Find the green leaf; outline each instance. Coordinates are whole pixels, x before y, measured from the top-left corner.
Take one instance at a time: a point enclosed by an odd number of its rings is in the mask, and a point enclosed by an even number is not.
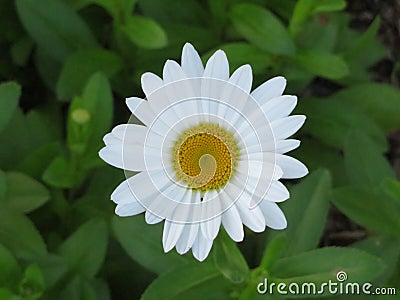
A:
[[[43,181],[52,186],[60,188],[70,188],[74,186],[77,180],[75,176],[75,171],[70,163],[62,156],[56,156],[52,161],[48,167],[45,171],[43,175]]]
[[[233,6],[230,15],[231,19],[237,31],[245,38],[257,47],[274,54],[290,55],[295,53],[295,46],[285,27],[276,16],[262,7],[252,4],[237,4]]]
[[[0,172],[0,202],[5,199],[7,189],[6,178],[5,174],[1,169]]]
[[[122,68],[122,62],[118,55],[113,52],[99,48],[93,48],[91,49],[86,49],[77,51],[70,56],[66,61],[64,65],[57,83],[57,94],[60,99],[67,100],[81,93],[86,83],[92,74],[99,71],[103,72],[109,79]]]
[[[381,154],[380,150],[368,136],[361,131],[357,130],[352,132],[347,136],[344,147],[344,152],[346,172],[350,181],[355,185],[368,188],[377,187],[384,178],[389,177],[395,178],[394,172],[386,158]]]
[[[56,293],[53,298],[56,298],[60,300],[68,300],[72,299],[87,300],[97,300],[96,293],[93,287],[88,280],[79,275],[75,275],[70,281],[64,285],[62,290]]]
[[[328,12],[341,10],[345,8],[346,4],[345,0],[297,0],[292,16],[290,20],[289,29],[292,35],[296,35],[300,31],[301,27],[312,15],[317,14],[321,12]]]
[[[287,283],[294,282],[301,283],[305,282],[320,283],[331,281],[337,282],[336,275],[339,271],[345,272],[349,281],[354,282],[363,282],[372,280],[378,277],[384,269],[385,265],[382,260],[363,251],[350,248],[330,247],[325,247],[306,252],[290,257],[280,259],[275,263],[270,271],[271,276],[275,279],[274,281]]]
[[[16,170],[24,173],[38,180],[42,180],[42,175],[47,168],[53,160],[61,151],[61,145],[57,141],[53,143],[49,143],[42,146],[37,149],[31,153],[27,156],[16,166]]]
[[[207,299],[214,300],[221,299],[230,299],[228,292],[228,288],[230,284],[228,280],[224,279],[220,273],[215,267],[205,263],[201,264],[183,266],[161,275],[151,283],[142,296],[140,300],[156,300],[160,299],[169,300],[190,299],[194,300],[199,299],[204,299],[204,295],[207,295]]]
[[[47,254],[46,246],[42,238],[32,222],[25,216],[8,210],[2,209],[0,212],[0,243],[1,243],[14,253],[17,258],[28,260],[35,260]]]
[[[333,204],[348,217],[357,223],[371,230],[391,235],[391,236],[400,237],[400,221],[399,217],[400,211],[400,205],[392,199],[381,193],[367,188],[351,187],[345,187],[341,188],[337,188],[333,190]]]
[[[382,180],[381,185],[381,189],[389,196],[393,199],[400,203],[400,182],[394,178],[386,178]]]
[[[238,42],[239,43],[230,43],[221,45],[217,48],[226,52],[227,56],[229,59],[230,66],[233,70],[245,64],[251,64],[254,73],[259,73],[264,71],[267,67],[271,65],[272,61],[270,54],[250,44]],[[218,49],[214,49],[214,50],[207,53],[202,59],[206,60]]]
[[[307,115],[307,121],[302,130],[321,140],[328,145],[338,149],[342,149],[344,145],[346,137],[350,132],[356,129],[362,128],[365,133],[378,145],[382,152],[387,150],[387,144],[385,135],[375,123],[375,122],[366,116],[351,104],[333,99],[305,99],[299,103],[296,112]]]
[[[143,1],[138,1],[138,5],[143,15],[147,16],[163,24],[175,24],[182,28],[183,27],[200,26],[205,27],[205,20],[211,20],[209,14],[205,8],[206,4],[205,3],[201,3],[195,0],[170,0],[166,1],[154,0],[147,0]]]
[[[15,299],[20,300],[17,295],[14,294],[10,289],[2,287],[0,287],[0,299],[3,300],[13,300]]]
[[[379,236],[373,236],[375,237],[370,237],[352,244],[351,246],[367,252],[371,254],[379,257],[383,259],[387,267],[385,271],[379,279],[378,283],[385,283],[393,274],[396,270],[396,265],[398,261],[400,253],[400,240],[389,237]]]
[[[93,277],[99,270],[104,260],[108,241],[107,227],[104,221],[100,220],[90,220],[84,224],[65,241],[60,247],[59,252],[65,259],[70,268],[89,278]]]
[[[50,142],[59,141],[63,138],[62,133],[64,127],[63,120],[62,121],[63,116],[61,112],[61,109],[55,106],[50,107],[43,107],[39,109],[30,110],[25,116],[27,130],[30,134],[34,136],[32,139],[32,145],[37,148],[45,144]]]
[[[330,79],[338,79],[346,76],[349,72],[348,67],[344,59],[337,55],[332,54],[324,52],[319,52],[312,50],[307,50],[309,51],[304,51],[296,55],[295,59],[297,63],[312,74]]]
[[[1,268],[0,277],[0,286],[15,287],[18,282],[21,271],[17,261],[16,260],[11,252],[1,244],[0,245],[0,264]]]
[[[327,216],[330,205],[331,195],[331,177],[329,171],[321,169],[310,173],[302,182],[295,186],[291,192],[291,199],[282,207],[288,220],[288,228],[286,229],[287,239],[287,255],[291,255],[313,249],[318,245],[325,226]]]
[[[116,0],[118,1],[112,0],[88,0],[94,3],[97,3],[102,6],[105,7],[107,6],[109,11],[113,15],[114,19],[118,20],[121,22],[123,21],[131,15],[136,4],[137,0]],[[110,8],[114,5],[114,9]]]
[[[41,183],[26,175],[22,173],[16,172],[10,172],[6,174],[7,188],[6,198],[4,200],[2,204],[18,212],[24,213],[28,213],[36,209],[41,206],[49,200],[50,196],[48,190]]]
[[[18,66],[25,66],[27,63],[31,54],[33,47],[33,41],[28,37],[23,37],[14,43],[11,48],[10,51],[11,56],[14,64]]]
[[[54,254],[50,254],[38,260],[37,261],[41,269],[45,283],[46,289],[50,289],[57,283],[67,274],[68,270],[68,266],[67,266],[64,258],[60,256]]]
[[[23,279],[20,283],[19,288],[20,295],[24,297],[24,299],[28,299],[33,300],[40,299],[44,291],[45,287],[44,279],[40,268],[36,264],[32,264],[27,267],[24,273]]]
[[[301,146],[291,153],[292,156],[297,158],[301,161],[308,167],[310,171],[316,170],[320,168],[325,168],[329,170],[332,176],[332,182],[333,186],[342,186],[348,184],[348,180],[346,176],[342,176],[345,174],[345,169],[343,157],[342,153],[339,150],[329,146],[321,142],[311,138],[305,137],[301,139]],[[318,149],[318,156],[315,155],[315,149]]]
[[[214,258],[216,267],[220,270],[223,275],[231,281],[235,283],[239,283],[245,280],[249,274],[249,268],[246,261],[241,252],[238,248],[236,244],[226,233],[227,232],[222,231],[217,238],[214,243]]]
[[[6,126],[3,131],[0,132],[0,144],[8,146],[6,147],[0,147],[0,158],[1,166],[3,170],[13,169],[16,163],[22,160],[29,152],[33,150],[31,142],[32,137],[28,131],[25,120],[24,116],[21,109],[17,108],[10,121]]]
[[[102,138],[111,126],[113,114],[113,99],[110,85],[106,77],[101,73],[97,73],[91,76],[84,89],[82,96],[74,99],[70,106],[67,126],[68,134],[68,145],[72,152],[80,155],[84,154],[87,150],[97,153],[100,147]]]
[[[301,27],[305,22],[311,15],[316,1],[314,0],[298,0],[296,3],[291,19],[290,18],[289,29],[290,33],[294,36],[295,35],[301,30]]]
[[[18,105],[19,98],[21,93],[21,88],[17,83],[13,82],[8,82],[0,84],[0,132],[4,128],[6,124],[10,121]]]
[[[106,10],[109,14],[115,18],[119,17],[118,16],[118,4],[123,1],[118,0],[68,0],[68,3],[72,6],[77,10],[81,9],[85,7],[90,4],[95,4],[100,6]],[[131,11],[128,12],[131,13]]]
[[[357,40],[349,49],[345,51],[343,55],[346,59],[350,60],[354,58],[364,51],[365,51],[365,47],[375,38],[380,26],[381,21],[379,17],[379,16],[374,19],[374,20],[368,28]]]
[[[114,217],[112,220],[112,227],[118,241],[130,257],[146,268],[156,273],[162,273],[177,267],[182,266],[193,260],[186,256],[182,256],[172,251],[165,255],[162,245],[162,240],[161,235],[162,231],[161,224],[155,225],[150,225],[144,222],[143,218],[137,216],[135,217],[126,218]]]
[[[329,12],[338,11],[343,10],[346,6],[346,1],[344,0],[317,0],[316,2],[315,0],[315,5],[312,13]]]
[[[51,51],[39,46],[38,45],[34,52],[35,67],[36,67],[39,76],[45,85],[49,90],[56,90],[56,84],[64,61],[60,61],[53,57]],[[67,54],[65,58],[67,58]]]
[[[264,253],[262,260],[260,264],[260,268],[264,270],[269,270],[272,265],[282,256],[287,248],[287,238],[286,234],[284,234],[280,233],[274,236],[269,242]]]
[[[36,0],[17,0],[16,3],[18,14],[26,30],[33,39],[39,46],[44,48],[50,55],[60,61],[64,61],[68,55],[78,49],[94,46],[96,42],[89,28],[84,22],[64,1],[56,0],[41,0],[39,4]]]
[[[395,130],[400,128],[400,91],[396,88],[385,84],[377,83],[367,83],[350,87],[342,90],[335,94],[333,97],[344,102],[352,103],[370,117],[374,119],[381,128],[386,131]]]
[[[329,53],[332,53],[335,49],[336,44],[339,37],[338,33],[339,29],[338,23],[334,20],[326,21],[322,18],[318,16],[314,16],[312,19],[305,23],[302,27],[296,29],[300,30],[296,36],[296,43],[298,46],[298,48],[305,49],[311,49],[314,51]],[[318,43],[314,42],[318,39]]]
[[[151,49],[157,49],[165,47],[167,44],[167,36],[165,32],[159,24],[153,20],[149,18],[141,16],[130,16],[126,21],[120,28],[125,34],[131,42],[142,48]]]

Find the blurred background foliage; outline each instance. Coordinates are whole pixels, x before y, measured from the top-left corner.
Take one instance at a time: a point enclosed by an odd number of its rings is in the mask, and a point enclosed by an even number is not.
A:
[[[390,53],[376,38],[382,21],[378,16],[360,31],[350,27],[351,19],[344,0],[184,0],[0,0],[0,7],[0,299],[189,299],[265,299],[267,295],[257,295],[256,286],[265,277],[274,282],[322,282],[334,278],[337,270],[344,270],[352,282],[372,281],[376,286],[400,288],[400,185],[393,165],[399,154],[398,145],[389,143],[400,129],[400,93],[397,87],[399,60],[391,55],[390,70],[384,79],[371,76],[371,67],[388,58]],[[146,225],[143,216],[120,218],[113,215],[114,206],[109,198],[112,191],[124,178],[122,171],[106,165],[98,158],[103,136],[113,125],[126,122],[130,115],[123,99],[131,95],[144,96],[140,86],[140,75],[148,70],[160,75],[165,59],[179,59],[182,46],[187,41],[196,46],[205,61],[216,49],[225,49],[233,70],[241,64],[250,63],[255,74],[253,87],[273,76],[284,75],[288,80],[287,92],[301,96],[296,112],[307,115],[307,121],[299,135],[303,145],[292,154],[308,165],[312,174],[297,182],[290,181],[291,199],[281,205],[288,219],[288,229],[280,232],[269,230],[259,235],[248,231],[244,242],[236,244],[221,232],[208,259],[202,263],[196,262],[190,255],[180,256],[174,252],[164,254],[161,244],[161,225]],[[385,1],[388,8],[394,10],[395,1]],[[335,295],[332,299],[353,299],[349,296]],[[268,299],[286,299],[276,295]],[[367,299],[382,299],[377,295]],[[398,299],[393,295],[383,299]],[[313,298],[329,297],[324,294]]]

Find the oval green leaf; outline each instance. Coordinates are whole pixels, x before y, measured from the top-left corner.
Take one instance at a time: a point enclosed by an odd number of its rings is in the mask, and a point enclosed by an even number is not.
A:
[[[128,39],[141,48],[152,49],[164,48],[167,44],[167,36],[164,30],[158,23],[151,19],[146,17],[140,16],[131,16],[126,20],[125,24],[121,26],[121,30],[124,32]]]
[[[256,46],[264,50],[274,54],[289,55],[294,54],[295,50],[295,46],[293,41],[285,27],[277,17],[269,11],[260,6],[252,4],[238,4],[233,6],[230,15],[232,22],[236,29],[243,37]]]
[[[95,39],[89,28],[80,16],[67,5],[64,1],[56,0],[42,0],[38,2],[34,0],[17,0],[16,3],[18,14],[26,30],[36,43],[45,49],[53,57],[63,62],[74,50],[97,45]]]
[[[162,273],[185,264],[194,260],[186,256],[182,256],[172,251],[166,255],[162,248],[161,235],[162,231],[161,224],[157,225],[150,225],[146,223],[140,215],[135,217],[127,218],[114,217],[112,221],[112,227],[118,241],[132,259],[133,259],[146,268],[156,273]]]
[[[337,188],[333,190],[333,204],[348,217],[357,223],[367,228],[376,232],[383,233],[399,238],[400,236],[400,221],[399,217],[400,211],[400,204],[384,194],[370,189],[357,187],[345,187],[341,188]]]
[[[348,178],[354,185],[370,188],[378,187],[383,179],[388,178],[395,178],[395,174],[389,163],[376,145],[365,133],[360,130],[357,130],[349,133],[345,141],[344,147],[345,167]]]
[[[19,98],[21,93],[21,88],[17,83],[13,82],[9,82],[0,84],[0,132],[4,128],[11,119],[18,105]]]
[[[46,246],[42,238],[32,222],[24,215],[5,209],[0,209],[0,242],[9,249],[10,249],[17,258],[28,260],[36,260],[46,255],[47,251]]]
[[[305,282],[319,284],[326,283],[330,280],[337,282],[336,274],[340,271],[345,272],[349,282],[363,282],[375,279],[382,273],[386,266],[380,258],[369,254],[363,251],[350,248],[332,247],[321,248],[278,260],[273,266],[270,272],[274,282],[282,282],[288,284],[295,282],[300,284]]]
[[[10,172],[6,174],[7,190],[6,197],[3,203],[6,207],[10,208],[18,212],[24,213],[28,213],[36,209],[41,206],[49,200],[50,195],[47,189],[41,183],[30,177],[22,173],[16,172]]]
[[[207,299],[218,299],[222,300],[226,299],[230,299],[228,287],[232,284],[226,279],[225,279],[215,267],[204,262],[203,264],[182,266],[167,273],[163,274],[151,283],[142,296],[140,300],[157,300],[161,299],[168,300],[185,300],[189,299],[194,300],[202,300],[207,294]]]
[[[59,252],[65,259],[70,269],[78,272],[89,278],[93,277],[99,270],[104,260],[106,252],[108,240],[108,234],[107,227],[104,221],[100,220],[90,220],[84,224],[67,239],[59,248]]]
[[[346,102],[351,103],[356,106],[379,124],[382,129],[386,131],[395,130],[400,128],[400,89],[381,83],[367,83],[350,87],[342,90],[335,94],[333,98]]]
[[[295,59],[299,65],[314,75],[319,76],[330,79],[337,79],[345,77],[349,72],[347,64],[344,59],[337,55],[325,52],[321,52],[309,50],[310,51],[304,51],[296,55]]]
[[[346,136],[353,130],[360,128],[378,145],[382,152],[387,150],[387,143],[385,135],[375,122],[362,113],[352,104],[334,99],[304,99],[300,101],[296,110],[297,113],[305,114],[307,117],[307,121],[304,126],[303,130],[327,144],[341,150],[344,146]]]
[[[236,244],[226,233],[227,232],[222,231],[216,239],[214,243],[214,257],[215,263],[217,267],[225,277],[235,283],[239,283],[245,280],[249,274],[249,268],[246,261],[241,252],[238,248]]]
[[[118,55],[113,52],[99,48],[94,48],[90,49],[86,49],[78,51],[71,55],[64,64],[59,78],[57,84],[57,92],[58,98],[65,101],[74,97],[81,93],[85,84],[93,73],[100,71],[109,78],[119,71],[122,67],[122,62]]]
[[[287,239],[287,248],[286,255],[292,255],[301,252],[313,249],[318,245],[324,229],[328,211],[330,207],[331,193],[331,176],[328,170],[322,169],[310,173],[300,184],[295,186],[291,192],[291,199],[282,207],[288,220],[288,228],[286,229]]]

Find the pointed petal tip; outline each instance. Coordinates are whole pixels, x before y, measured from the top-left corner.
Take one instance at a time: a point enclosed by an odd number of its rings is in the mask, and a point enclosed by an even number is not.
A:
[[[192,48],[190,49],[195,49],[195,48],[190,42],[186,42],[183,47],[183,49]]]
[[[107,162],[105,158],[106,157],[106,153],[108,150],[107,151],[107,146],[103,147],[103,148],[99,150],[98,154],[101,159],[106,162]]]

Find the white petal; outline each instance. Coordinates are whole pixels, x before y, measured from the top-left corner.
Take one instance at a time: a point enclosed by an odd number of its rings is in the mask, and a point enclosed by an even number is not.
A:
[[[176,244],[180,238],[183,230],[188,224],[180,222],[182,220],[187,221],[189,217],[190,210],[182,210],[176,209],[182,206],[174,205],[170,220],[167,219],[164,224],[163,239],[163,243],[164,251],[167,252],[171,250]],[[176,192],[172,192],[172,198],[177,205],[178,202],[183,204],[190,203],[192,199],[192,191],[184,188],[176,188],[179,185],[175,185],[175,191]],[[180,223],[175,221],[179,219]]]
[[[291,179],[299,178],[303,177],[308,174],[308,170],[307,168],[303,163],[296,159],[286,155],[277,154],[276,157],[276,162],[278,166],[282,169],[283,173],[283,174],[282,178]]]
[[[187,252],[193,245],[197,237],[199,230],[200,226],[198,222],[192,223],[194,217],[195,217],[196,213],[194,209],[190,209],[191,214],[187,216],[187,222],[177,243],[176,244],[176,249],[179,254],[183,254]],[[193,190],[189,190],[187,194],[186,203],[200,203],[200,196],[198,192],[194,192]]]
[[[133,171],[142,171],[146,169],[144,161],[144,157],[143,146],[132,145],[116,144],[111,144],[113,145],[108,145],[99,151],[99,155],[104,161],[113,166],[123,169]]]
[[[288,137],[292,135],[299,130],[304,123],[306,118],[304,115],[293,115],[295,116],[291,116],[279,119],[272,122],[271,121],[271,126],[276,140],[282,139],[286,139]]]
[[[245,225],[255,232],[261,232],[265,230],[265,220],[263,216],[261,211],[258,206],[253,207],[255,208],[250,209],[251,199],[252,197],[241,188],[238,187],[231,183],[228,183],[225,188],[224,191],[231,197],[231,201],[233,201],[237,207],[242,221]]]
[[[103,140],[105,144],[105,145],[120,144],[122,143],[122,140],[118,138],[114,135],[111,133],[107,133],[103,138]]]
[[[290,196],[289,192],[285,186],[279,181],[272,181],[270,186],[266,195],[266,199],[270,201],[277,202],[281,202],[287,200]]]
[[[167,60],[164,66],[163,73],[163,79],[165,84],[185,79],[185,75],[180,65],[175,61],[171,60]]]
[[[243,224],[242,223],[239,212],[238,211],[236,205],[232,204],[227,210],[226,209],[222,215],[222,223],[226,231],[229,235],[234,241],[239,242],[243,240],[244,236]],[[226,197],[225,194],[222,194],[221,197]]]
[[[165,252],[167,252],[171,250],[176,244],[181,235],[183,228],[187,225],[182,223],[177,223],[169,220],[165,220],[163,234],[163,247]]]
[[[295,96],[288,95],[284,95],[279,97],[275,98],[272,99],[261,106],[261,108],[267,117],[269,121],[271,121],[288,116],[293,110],[295,107],[297,103],[297,97]]]
[[[274,229],[283,229],[287,227],[287,222],[285,216],[282,211],[276,203],[265,200],[263,200],[260,204],[259,206],[262,211],[266,221],[266,225],[271,228]]]
[[[184,228],[180,238],[176,245],[176,249],[179,254],[183,254],[189,251],[196,239],[199,231],[199,223],[195,223],[191,224],[187,224]]]
[[[182,68],[187,76],[187,77],[191,78],[200,77],[203,75],[204,69],[201,59],[199,55],[195,49],[190,43],[186,43],[183,48],[182,54],[181,61]]]
[[[161,78],[154,74],[150,72],[146,72],[148,73],[144,73],[141,77],[141,82],[142,88],[147,98],[155,91],[163,86],[163,82]]]
[[[235,204],[237,205],[240,216],[243,223],[245,225],[250,229],[255,232],[263,232],[265,229],[265,219],[261,211],[258,206],[254,206],[256,207],[249,209],[251,196],[249,199],[245,201],[241,201],[241,199],[238,200]]]
[[[276,97],[281,96],[286,86],[286,79],[283,77],[278,76],[280,77],[275,77],[271,79],[264,83],[254,90],[251,94],[255,99],[261,105],[270,100]]]
[[[126,103],[131,112],[142,122],[146,125],[150,125],[153,120],[154,120],[155,116],[153,111],[152,111],[148,101],[145,100],[140,98],[135,97],[131,97],[126,99]]]
[[[141,213],[145,211],[145,209],[139,202],[135,201],[133,201],[133,202],[125,204],[118,204],[115,210],[115,213],[120,216],[124,217],[125,216],[133,216]]]
[[[142,206],[144,203],[148,204],[147,198],[154,198],[160,194],[160,188],[158,188],[154,185],[152,180],[156,180],[160,185],[162,190],[166,186],[173,184],[165,175],[163,171],[151,171],[151,179],[148,172],[143,172],[130,177],[122,182],[117,187],[113,192],[110,197],[115,203],[120,204],[125,204],[134,201],[138,201],[142,203]]]
[[[149,211],[146,211],[145,216],[145,220],[147,224],[155,224],[160,222],[164,219],[154,214]]]
[[[218,194],[214,189],[205,193],[203,203],[203,210],[202,212],[205,220],[201,223],[201,227],[202,233],[204,237],[210,240],[215,239],[218,233],[221,222],[221,205],[217,195]],[[207,219],[211,216],[211,219]]]
[[[213,54],[207,62],[206,65],[203,77],[210,78],[214,78],[224,80],[228,80],[229,76],[229,65],[225,52],[221,50],[218,50]]]
[[[229,80],[229,82],[240,88],[245,91],[245,92],[250,93],[251,88],[252,84],[252,71],[251,66],[247,64],[240,67],[233,73]]]
[[[147,127],[141,125],[133,124],[121,124],[113,128],[112,133],[115,136],[121,140],[124,142],[122,143],[143,145],[145,140],[148,129]]]
[[[276,141],[276,149],[275,151],[282,154],[290,151],[295,149],[300,146],[300,142],[299,140],[291,139],[288,139],[284,140],[280,140]]]
[[[196,240],[193,245],[192,250],[192,252],[195,258],[200,261],[204,261],[205,259],[208,255],[211,249],[213,242],[213,240],[209,240],[207,239],[202,235],[200,229],[196,239]]]
[[[127,204],[133,202],[138,202],[138,200],[134,195],[130,189],[129,180],[130,182],[132,177],[122,182],[114,191],[111,195],[111,200],[115,202],[113,203],[124,205],[122,204]]]

